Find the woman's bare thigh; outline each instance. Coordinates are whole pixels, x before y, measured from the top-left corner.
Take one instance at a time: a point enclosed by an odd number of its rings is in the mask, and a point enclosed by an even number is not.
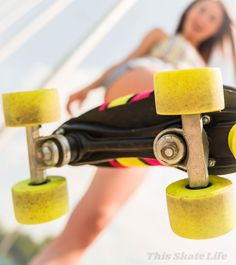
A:
[[[95,223],[97,219],[101,222],[108,223],[120,208],[138,188],[145,178],[146,172],[147,174],[148,167],[121,168],[113,168],[99,167],[88,189],[74,210],[65,228],[64,232],[69,236],[75,233],[79,233],[83,230],[88,226],[89,220],[94,220]],[[86,233],[85,233],[88,238],[87,231]]]
[[[74,233],[74,231],[79,231],[78,227],[85,228],[89,218],[90,219],[95,220],[99,216],[104,216],[105,219],[111,219],[112,217],[117,211],[128,199],[136,190],[144,179],[149,167],[113,168],[99,167],[90,186],[79,203],[76,207],[64,231],[68,234]],[[114,81],[107,91],[105,99],[109,101],[124,95],[132,93],[136,93],[151,89],[153,86],[153,71],[143,68],[136,68],[128,71]]]
[[[146,90],[149,90],[153,88],[153,75],[155,71],[147,68],[142,67],[138,67],[138,68],[131,69],[126,72],[120,76],[115,80],[111,84],[107,89],[105,96],[105,101],[110,101],[114,99],[125,95],[142,92]]]

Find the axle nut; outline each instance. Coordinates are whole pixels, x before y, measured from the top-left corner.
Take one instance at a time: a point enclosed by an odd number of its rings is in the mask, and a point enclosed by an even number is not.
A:
[[[157,136],[154,141],[154,153],[157,159],[165,164],[169,165],[173,165],[177,164],[182,161],[185,156],[186,152],[186,148],[185,144],[183,140],[179,135],[171,133],[160,136]]]

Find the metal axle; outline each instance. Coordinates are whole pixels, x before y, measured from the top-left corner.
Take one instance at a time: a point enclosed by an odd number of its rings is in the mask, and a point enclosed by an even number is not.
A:
[[[46,180],[46,176],[43,168],[39,166],[37,159],[37,152],[36,143],[36,139],[38,139],[40,134],[39,132],[40,126],[30,126],[26,127],[27,142],[28,150],[28,154],[30,169],[31,183],[34,184],[40,184],[45,182]]]
[[[191,115],[181,115],[182,120],[183,130],[185,138],[187,142],[188,149],[187,168],[188,175],[189,181],[189,186],[192,188],[196,188],[207,187],[209,183],[208,166],[208,156],[209,151],[207,138],[203,130],[202,121],[199,114],[195,114]]]
[[[30,168],[31,184],[41,184],[45,182],[47,178],[45,170],[48,168],[56,166],[62,166],[68,164],[70,161],[71,156],[69,143],[66,138],[62,135],[58,134],[46,137],[40,137],[40,126],[30,126],[26,128],[27,140],[28,149],[28,153]]]

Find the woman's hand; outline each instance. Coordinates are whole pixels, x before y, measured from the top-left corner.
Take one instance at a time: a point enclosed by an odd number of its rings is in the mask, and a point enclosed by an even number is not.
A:
[[[87,96],[88,93],[90,89],[86,88],[83,89],[71,95],[70,96],[66,106],[66,109],[70,116],[71,115],[72,117],[71,106],[74,102],[77,102],[78,106],[80,106]]]

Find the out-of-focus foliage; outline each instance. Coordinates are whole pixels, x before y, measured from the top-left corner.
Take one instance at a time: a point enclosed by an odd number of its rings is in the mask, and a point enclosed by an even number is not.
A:
[[[3,257],[1,252],[0,255],[0,265],[23,265],[27,264],[32,257],[51,240],[51,238],[46,238],[43,242],[39,243],[37,243],[30,237],[21,233],[19,233],[15,241],[11,247],[8,253]],[[0,228],[0,244],[5,236],[7,235],[3,228],[1,226]]]

